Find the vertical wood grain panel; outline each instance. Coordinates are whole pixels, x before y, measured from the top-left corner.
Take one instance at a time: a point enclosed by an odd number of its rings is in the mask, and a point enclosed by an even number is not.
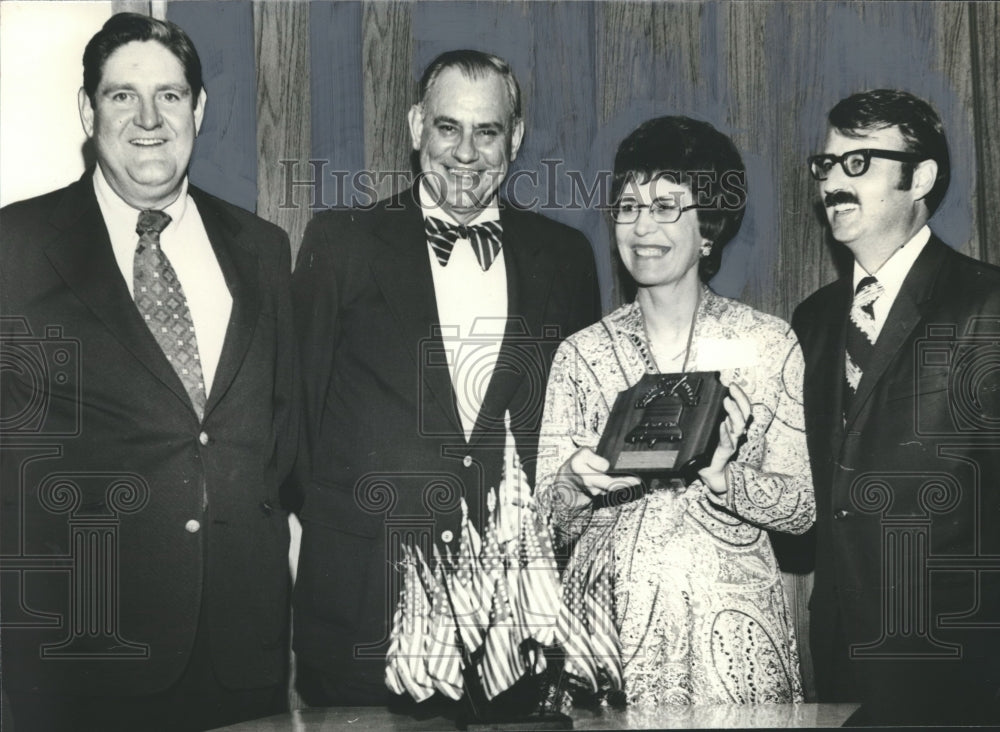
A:
[[[778,204],[776,162],[773,152],[778,146],[776,89],[768,83],[766,29],[770,14],[769,5],[752,3],[733,3],[726,7],[725,25],[719,30],[724,41],[718,45],[727,49],[724,84],[728,91],[728,118],[733,142],[740,151],[747,171],[748,195],[746,211],[738,240],[729,245],[727,264],[734,265],[734,259],[743,260],[748,277],[739,299],[754,307],[787,318],[791,308],[786,289],[774,287],[774,275],[782,265],[779,231],[780,208]],[[741,244],[745,245],[742,250],[734,248]]]
[[[600,205],[602,201],[600,189],[593,188],[609,162],[592,153],[598,126],[595,101],[594,5],[581,3],[527,3],[531,16],[533,62],[529,74],[534,88],[526,109],[526,149],[515,165],[539,173],[539,185],[532,194],[540,201],[540,213],[584,231],[593,246],[602,292],[608,292],[611,284],[611,264],[607,226]],[[513,201],[518,194],[530,192],[530,187],[519,185],[507,195]],[[523,205],[528,201],[516,200]]]
[[[364,82],[362,68],[362,3],[357,0],[346,0],[342,2],[310,2],[310,81],[309,88],[311,107],[312,156],[316,166],[302,178],[319,180],[322,186],[315,197],[320,207],[329,206],[339,208],[369,204],[372,195],[358,189],[354,175],[363,171],[365,166]]]
[[[612,171],[615,151],[620,140],[636,127],[633,123],[635,115],[630,113],[636,99],[653,100],[653,89],[650,71],[654,62],[651,34],[653,23],[653,3],[616,2],[612,3],[600,3],[595,14],[596,109],[598,122],[604,129],[604,145],[596,149],[594,154],[601,158],[597,163],[605,170]],[[610,292],[605,295],[605,309],[613,309],[627,300],[619,271],[611,269]],[[602,243],[610,253],[614,245],[610,224],[603,231],[599,230],[596,244],[599,251]]]
[[[304,177],[311,151],[309,38],[310,10],[308,3],[273,3],[255,2],[253,6],[255,34],[255,53],[257,68],[257,106],[258,185],[257,214],[280,226],[289,234],[295,255],[310,215],[307,196],[298,202],[286,196],[286,175],[296,170],[296,177]],[[298,163],[290,169],[280,161],[290,161]]]
[[[365,158],[366,169],[377,176],[394,171],[409,172],[411,143],[406,120],[407,111],[416,98],[416,86],[411,68],[412,51],[410,14],[411,4],[404,2],[381,2],[370,0],[363,4],[362,47],[364,90]],[[390,194],[393,186],[391,179],[374,180],[379,199]]]
[[[953,190],[949,189],[945,204],[953,197],[960,206],[960,215],[969,219],[967,235],[947,241],[954,247],[974,257],[983,258],[983,246],[977,221],[981,214],[973,193],[975,189],[976,153],[969,8],[965,3],[925,3],[920,6],[922,12],[919,23],[927,26],[930,39],[928,46],[931,55],[930,68],[941,74],[939,89],[927,88],[927,97],[942,116],[951,154]],[[937,221],[932,221],[932,226],[938,226]],[[994,46],[997,39],[994,30]]]
[[[253,11],[249,3],[192,2],[171,2],[167,7],[167,18],[182,27],[191,38],[200,56],[208,99],[202,126],[196,141],[189,172],[191,182],[209,192],[249,211],[255,211],[257,200],[257,171],[256,104]]]
[[[705,33],[702,21],[704,15],[715,15],[709,4],[691,2],[674,3],[653,3],[652,8],[651,40],[652,44],[652,65],[639,71],[651,78],[652,98],[661,104],[656,115],[707,113],[712,116],[706,106],[715,107],[711,103],[705,104],[718,88],[715,82],[715,70],[711,65],[703,66],[701,57],[702,43],[713,36]]]
[[[767,81],[776,91],[776,116],[770,154],[776,165],[777,184],[775,213],[779,217],[778,236],[780,251],[773,274],[776,288],[783,291],[784,302],[775,306],[773,313],[788,320],[798,303],[837,276],[832,243],[827,242],[820,212],[814,207],[817,197],[816,186],[806,169],[805,158],[820,149],[824,136],[826,112],[839,95],[838,89],[830,90],[830,69],[827,61],[830,29],[830,8],[820,3],[793,3],[773,7],[769,16],[768,31],[765,42],[769,48],[780,49],[768,57]]]
[[[1000,5],[993,3],[970,3],[968,12],[970,23],[970,66],[972,70],[974,124],[977,169],[975,205],[979,213],[979,258],[996,265],[1000,264],[1000,91],[997,83],[1000,78],[1000,53],[997,40],[1000,35]]]

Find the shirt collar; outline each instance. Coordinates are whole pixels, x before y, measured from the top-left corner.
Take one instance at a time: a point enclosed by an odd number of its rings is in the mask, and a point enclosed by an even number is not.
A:
[[[137,221],[137,212],[140,211],[129,204],[113,190],[103,174],[100,165],[96,165],[94,175],[94,185],[99,204],[103,212],[108,212],[115,220],[128,221]],[[172,218],[168,228],[178,225],[183,218],[187,207],[187,200],[188,180],[186,175],[182,181],[180,190],[176,199],[162,210]]]
[[[421,180],[418,197],[422,213],[425,220],[430,216],[456,226],[460,225],[451,215],[437,204],[434,196],[426,187],[426,183]],[[487,206],[480,212],[478,216],[467,224],[469,226],[480,223],[499,220],[500,216],[498,201],[498,196],[495,195]]]
[[[924,225],[916,234],[893,253],[890,257],[873,275],[883,287],[885,292],[898,292],[910,269],[929,240],[931,233],[929,226]],[[860,281],[870,275],[855,261],[853,273],[853,283],[855,292]]]

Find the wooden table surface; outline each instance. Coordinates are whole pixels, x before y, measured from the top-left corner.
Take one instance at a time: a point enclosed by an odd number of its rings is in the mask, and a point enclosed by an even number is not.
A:
[[[632,709],[573,710],[572,715],[575,730],[739,728],[839,727],[858,708],[857,704],[785,704],[787,705],[667,707],[651,711]],[[401,732],[457,729],[454,720],[435,716],[423,718],[413,715],[395,713],[380,707],[333,707],[305,709],[226,727],[226,732],[313,732],[339,730],[383,730]]]

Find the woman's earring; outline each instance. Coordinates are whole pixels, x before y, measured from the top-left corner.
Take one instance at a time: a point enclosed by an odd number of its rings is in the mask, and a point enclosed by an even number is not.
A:
[[[706,240],[702,244],[700,252],[701,257],[708,257],[711,253],[712,247],[712,243]]]

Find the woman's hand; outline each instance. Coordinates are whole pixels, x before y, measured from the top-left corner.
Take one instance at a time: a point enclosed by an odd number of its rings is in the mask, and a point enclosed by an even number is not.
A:
[[[715,494],[724,495],[728,489],[725,473],[726,466],[735,453],[741,439],[745,433],[751,414],[752,405],[744,391],[736,383],[729,386],[730,395],[724,399],[724,407],[727,413],[719,428],[719,442],[713,454],[710,464],[698,473],[705,485]]]
[[[635,476],[609,476],[606,472],[609,467],[609,462],[589,448],[584,447],[579,449],[570,456],[561,468],[552,489],[554,506],[560,510],[577,510],[589,504],[597,496],[616,490],[641,484],[641,479]]]

